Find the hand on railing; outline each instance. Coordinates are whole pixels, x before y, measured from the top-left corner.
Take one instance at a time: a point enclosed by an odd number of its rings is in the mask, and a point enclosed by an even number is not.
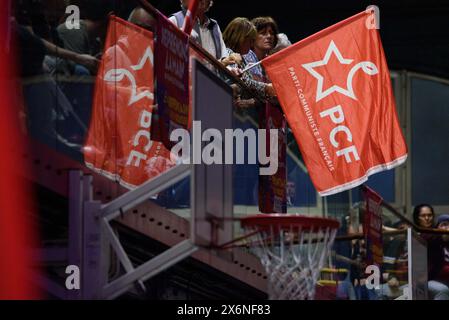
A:
[[[242,72],[241,69],[237,68],[229,68],[230,72],[235,76],[237,77],[241,77],[242,76]]]
[[[243,59],[241,55],[237,53],[231,53],[229,56],[221,60],[221,63],[225,66],[234,65],[234,64],[241,67],[243,63]]]

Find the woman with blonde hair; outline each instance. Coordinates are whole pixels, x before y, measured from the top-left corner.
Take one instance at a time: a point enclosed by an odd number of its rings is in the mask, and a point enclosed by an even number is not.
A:
[[[246,18],[238,17],[231,21],[223,32],[223,38],[228,50],[229,59],[224,59],[222,62],[229,67],[234,67],[245,68],[247,63],[241,56],[248,54],[256,39],[257,35],[257,31],[254,25]],[[247,72],[242,75],[242,80],[250,89],[254,90],[262,96],[268,98],[276,95],[275,94],[272,84],[259,81],[253,78],[251,74]],[[236,103],[239,105],[247,107],[254,106],[255,102],[253,98],[249,100],[245,100],[245,103]]]
[[[227,48],[237,53],[242,54],[247,54],[251,48],[252,45],[257,35],[257,32],[254,25],[246,18],[241,17],[237,17],[230,22],[226,28],[223,33],[223,37]]]

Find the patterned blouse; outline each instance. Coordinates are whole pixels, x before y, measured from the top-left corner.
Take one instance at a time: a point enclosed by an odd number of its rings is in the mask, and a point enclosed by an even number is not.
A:
[[[265,77],[259,76],[263,74],[263,69],[260,65],[249,70],[242,75],[242,80],[250,90],[257,92],[258,94],[265,99],[268,99],[265,88],[268,84],[263,81]],[[250,64],[254,63],[253,61],[246,58],[251,54],[249,53],[253,53],[257,63],[257,58],[254,53],[250,49],[250,52],[246,55],[242,56],[243,60],[243,69]],[[228,56],[235,52],[227,47],[228,52]],[[234,65],[230,65],[230,67],[238,67],[235,63]]]
[[[263,82],[267,82],[267,78],[264,70],[261,64],[257,65],[259,66],[254,67],[247,72],[250,72],[254,79]],[[247,66],[260,62],[256,55],[254,51],[250,50],[247,54],[243,56],[243,58]]]
[[[265,86],[269,83],[271,83],[264,69],[261,64],[259,64],[246,72],[245,74],[249,74],[253,80],[259,83],[264,83],[264,91],[261,93],[264,99],[275,105],[280,105],[276,97],[271,97],[265,93]],[[254,51],[250,50],[247,54],[243,56],[243,60],[245,61],[245,65],[248,66],[255,64],[259,62],[259,60]]]

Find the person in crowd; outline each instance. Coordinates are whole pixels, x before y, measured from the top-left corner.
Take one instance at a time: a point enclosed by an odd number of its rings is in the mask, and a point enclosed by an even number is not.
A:
[[[154,32],[156,28],[156,19],[149,13],[146,10],[139,6],[138,6],[133,9],[128,18],[128,21],[132,23],[150,31]]]
[[[270,53],[270,54],[274,54],[288,47],[292,44],[285,33],[280,33],[276,36],[278,37],[278,42],[276,46],[274,47]]]
[[[287,206],[292,207],[295,205],[296,189],[296,185],[294,181],[287,181],[287,186],[286,184],[287,192]]]
[[[223,64],[228,65],[235,63],[240,67],[245,67],[244,61],[241,56],[247,54],[251,48],[256,38],[257,34],[255,27],[247,18],[241,17],[237,17],[232,20],[225,29],[223,33],[223,39],[227,50],[229,55],[235,53],[236,59],[234,62],[226,61]]]
[[[24,102],[26,113],[27,128],[30,135],[43,142],[53,145],[61,143],[69,148],[78,147],[69,142],[56,128],[58,121],[63,121],[73,116],[81,130],[85,130],[85,126],[81,123],[70,102],[52,77],[48,74],[49,70],[44,62],[47,55],[71,60],[78,64],[83,65],[92,70],[96,69],[96,67],[99,61],[94,57],[90,55],[77,53],[60,47],[36,34],[30,16],[32,12],[26,1],[15,7],[14,15],[12,19],[12,29],[16,35],[16,42],[18,46],[18,57],[20,76],[23,78],[36,77],[40,81],[35,81],[24,85],[23,90]]]
[[[200,1],[197,13],[197,18],[190,37],[200,44],[204,49],[218,60],[225,59],[228,55],[221,30],[216,20],[209,18],[206,14],[213,5],[213,0],[200,0]],[[181,0],[181,11],[176,12],[169,18],[178,28],[182,28],[184,22],[187,9],[191,0]]]
[[[448,237],[423,233],[421,236],[427,241],[428,253],[428,290],[430,298],[437,300],[449,300],[449,241]],[[413,215],[414,223],[422,228],[432,228],[434,225],[435,214],[432,206],[428,204],[421,204],[414,207]],[[449,227],[449,215],[442,215],[437,219],[436,228],[447,230]]]
[[[254,25],[246,18],[239,17],[232,20],[225,29],[223,33],[223,38],[227,48],[229,57],[234,57],[235,63],[229,62],[228,67],[235,68],[240,68],[244,69],[247,65],[246,61],[241,56],[248,54],[257,36],[257,31]],[[248,88],[256,92],[259,96],[269,98],[276,95],[271,83],[260,81],[253,79],[250,73],[243,73],[242,78],[243,82],[248,86]],[[255,104],[255,100],[249,96],[248,99],[237,97],[236,104],[237,106],[242,107],[251,106]],[[223,64],[227,64],[227,59],[225,59]]]
[[[408,256],[406,234],[404,233],[391,236],[391,235],[384,238],[384,259],[383,267],[386,272],[387,285],[393,289],[396,285],[396,281],[399,283],[407,282],[408,266]],[[396,230],[407,230],[408,224],[402,221],[398,221],[389,229]]]
[[[271,51],[275,48],[278,42],[277,33],[278,35],[278,28],[276,22],[270,17],[258,17],[251,21],[255,26],[257,31],[257,35],[252,48],[244,57],[247,64],[255,64],[259,62],[269,55]],[[260,64],[254,67],[249,71],[255,80],[265,82],[269,82],[262,66]]]
[[[387,276],[387,280],[385,283],[381,284],[379,289],[377,290],[376,291],[381,301],[382,300],[393,300],[403,295],[403,287],[401,287],[400,283],[396,275],[392,274],[388,274]]]
[[[252,20],[251,22],[256,30],[256,36],[250,49],[246,54],[240,49],[245,49],[243,45],[239,50],[242,51],[243,57],[241,65],[247,67],[257,63],[262,59],[267,56],[277,43],[277,25],[271,17],[260,17]],[[243,74],[243,80],[247,85],[249,87],[257,92],[259,97],[267,101],[271,101],[277,104],[276,93],[272,85],[267,77],[263,68],[261,65],[253,67]],[[241,108],[248,108],[258,106],[257,102],[254,98],[238,97],[236,100],[236,105]],[[228,28],[227,37],[231,51],[235,41],[231,40],[232,31],[244,23],[243,20],[237,20],[232,22]]]
[[[53,37],[55,32],[57,33],[56,29],[59,24],[64,21],[68,14],[66,12],[67,7],[72,4],[73,0],[44,0],[46,8],[46,18],[52,30],[51,30]]]
[[[449,234],[447,235],[439,235],[433,236],[428,241],[428,289],[430,298],[437,300],[449,300]],[[436,224],[436,228],[442,230],[449,231],[449,214],[443,214],[438,217]]]
[[[403,295],[404,289],[408,285],[404,285],[408,282],[408,255],[406,233],[401,234],[385,236],[384,243],[383,272],[384,270],[383,277],[385,283],[381,284],[381,288],[378,292],[379,297],[384,300],[386,299],[390,300],[395,299]],[[384,231],[406,230],[409,226],[405,221],[398,221],[391,226],[384,226]]]
[[[34,76],[44,73],[44,60],[46,55],[63,58],[69,60],[93,70],[97,67],[99,61],[94,56],[77,52],[59,47],[47,39],[45,39],[36,32],[35,27],[36,22],[33,18],[32,11],[34,7],[29,2],[21,2],[15,7],[15,11],[13,25],[18,36],[18,43],[20,54],[21,72],[22,76]],[[44,29],[41,25],[39,29]]]
[[[79,28],[69,28],[64,20],[57,28],[57,32],[63,43],[64,48],[82,54],[86,54],[97,55],[101,50],[101,43],[99,39],[104,37],[106,30],[108,15],[108,8],[97,8],[86,11],[85,17],[79,21]],[[85,11],[81,11],[82,15]]]
[[[79,28],[69,28],[66,23],[66,21],[64,21],[56,28],[58,36],[61,40],[64,48],[79,54],[86,54],[99,57],[103,46],[103,40],[105,37],[108,18],[108,14],[112,9],[111,5],[99,6],[100,4],[98,0],[89,2],[90,4],[82,8],[81,9],[81,13],[84,17],[79,21]],[[63,66],[70,71],[72,75],[88,75],[92,74],[94,70],[85,68],[85,67],[71,61],[65,61],[63,64],[61,61],[57,61],[57,65],[54,66],[60,71]]]
[[[118,66],[130,66],[137,62],[131,62],[129,58],[129,54],[132,50],[134,41],[133,36],[127,35],[123,35],[116,41],[118,42],[110,47],[106,47],[103,54],[102,58],[105,70],[115,69]],[[131,12],[128,17],[128,21],[132,23],[145,29],[154,32],[156,25],[156,21],[154,17],[144,9],[140,6],[136,6]]]
[[[413,216],[414,222],[417,226],[424,228],[432,228],[434,223],[435,213],[434,215],[434,210],[432,206],[428,204],[420,204],[415,207],[413,212]]]
[[[52,41],[51,27],[47,18],[48,11],[46,5],[43,0],[16,0],[14,4],[15,8],[15,16],[19,23],[19,24],[27,26],[32,26],[34,34],[43,39],[50,41]]]

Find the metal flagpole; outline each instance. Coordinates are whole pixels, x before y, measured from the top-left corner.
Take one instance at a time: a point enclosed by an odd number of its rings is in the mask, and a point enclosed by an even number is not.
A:
[[[244,73],[257,66],[261,64],[263,60],[260,61],[256,63],[252,64],[251,64],[244,69],[243,68],[242,73]]]

